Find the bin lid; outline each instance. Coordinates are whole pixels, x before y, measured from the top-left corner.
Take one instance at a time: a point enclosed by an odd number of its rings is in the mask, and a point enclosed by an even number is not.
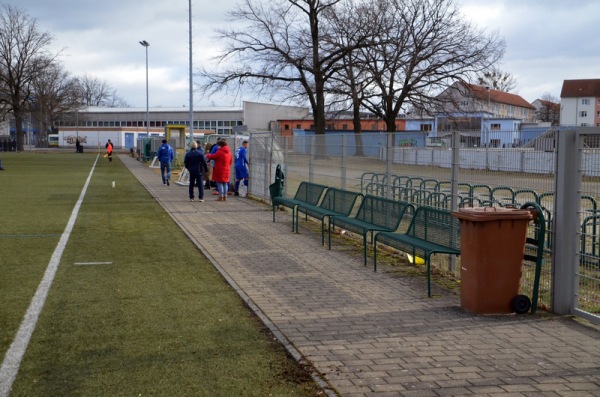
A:
[[[462,220],[479,221],[504,220],[517,220],[521,219],[526,220],[530,220],[534,219],[534,215],[528,209],[521,209],[501,207],[470,207],[466,208],[461,208],[457,211],[453,211],[452,215],[457,218]]]

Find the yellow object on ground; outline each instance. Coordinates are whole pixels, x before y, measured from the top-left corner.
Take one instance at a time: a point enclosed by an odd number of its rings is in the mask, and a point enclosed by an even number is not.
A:
[[[417,265],[423,265],[425,264],[425,260],[422,258],[417,256],[413,257],[412,255],[408,254],[406,254],[407,257],[410,263],[413,263]]]

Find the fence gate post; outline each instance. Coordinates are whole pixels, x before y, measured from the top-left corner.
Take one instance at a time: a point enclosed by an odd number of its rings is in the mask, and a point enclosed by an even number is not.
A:
[[[555,132],[558,138],[556,172],[556,190],[554,206],[555,220],[553,227],[555,235],[554,240],[561,243],[555,245],[553,250],[552,265],[552,312],[559,314],[570,314],[574,308],[577,281],[576,270],[578,265],[579,223],[579,216],[573,216],[580,212],[581,164],[581,155],[579,134],[573,130],[566,131],[564,130]]]

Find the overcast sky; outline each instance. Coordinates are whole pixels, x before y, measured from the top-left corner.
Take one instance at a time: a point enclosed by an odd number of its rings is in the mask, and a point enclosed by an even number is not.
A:
[[[38,21],[40,30],[50,33],[54,37],[53,48],[62,50],[61,59],[66,69],[74,75],[95,77],[107,82],[130,106],[146,108],[145,49],[138,43],[141,39],[149,42],[149,107],[180,107],[189,105],[188,0],[5,0],[3,4],[9,4],[20,8]],[[487,31],[497,31],[506,40],[506,51],[500,69],[513,75],[517,82],[517,93],[530,102],[547,93],[559,98],[563,80],[570,79],[600,78],[600,36],[597,31],[600,20],[600,0],[457,0],[465,17]],[[218,52],[218,44],[213,40],[214,28],[225,23],[224,16],[239,0],[192,0],[193,63],[195,69],[201,66],[209,66],[209,59]],[[240,106],[240,97],[201,98],[195,94],[194,106]],[[249,93],[243,93],[244,100],[258,100]]]

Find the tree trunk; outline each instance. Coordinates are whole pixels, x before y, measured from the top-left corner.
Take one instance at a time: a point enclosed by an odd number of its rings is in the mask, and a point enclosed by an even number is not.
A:
[[[362,134],[361,136],[362,131],[360,109],[360,105],[357,99],[353,99],[353,121],[355,136],[355,144],[356,148],[354,156],[360,156],[360,157],[364,156],[364,152],[362,138]]]
[[[328,159],[325,135],[326,129],[325,103],[324,92],[324,85],[323,78],[317,73],[315,76],[315,85],[316,107],[314,115],[316,142],[316,159]]]
[[[15,116],[16,129],[15,131],[17,147],[17,151],[23,151],[24,145],[24,135],[22,127],[23,122],[23,118],[20,112],[15,112],[14,116]]]
[[[396,129],[395,118],[385,119],[386,125],[386,131],[389,132],[396,132]]]

